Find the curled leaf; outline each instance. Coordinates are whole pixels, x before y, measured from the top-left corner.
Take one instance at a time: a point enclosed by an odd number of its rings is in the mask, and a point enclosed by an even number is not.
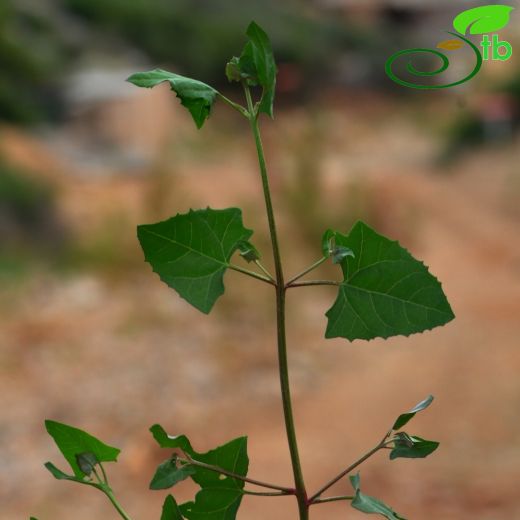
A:
[[[428,407],[432,403],[434,399],[433,395],[429,395],[429,396],[417,404],[412,409],[405,413],[400,415],[396,420],[392,428],[393,430],[397,430],[401,428],[405,425],[414,417],[416,413],[423,410]]]
[[[349,477],[351,484],[355,491],[355,496],[351,502],[352,507],[362,512],[369,514],[378,514],[384,517],[388,520],[406,520],[398,514],[380,500],[362,493],[360,489],[360,481],[359,472],[355,475]]]

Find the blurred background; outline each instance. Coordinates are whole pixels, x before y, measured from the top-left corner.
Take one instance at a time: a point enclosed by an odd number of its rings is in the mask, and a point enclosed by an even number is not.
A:
[[[364,491],[387,502],[402,515],[417,520],[520,519],[520,377],[520,167],[520,14],[514,11],[509,26],[499,32],[514,48],[510,61],[487,61],[476,78],[456,88],[421,92],[396,85],[385,76],[384,63],[393,52],[410,47],[436,48],[457,13],[476,5],[468,1],[231,0],[2,0],[0,7],[0,506],[2,519],[15,520],[33,515],[42,520],[116,518],[106,498],[86,487],[54,480],[42,466],[49,459],[65,470],[65,463],[42,426],[45,417],[73,424],[122,449],[119,463],[106,468],[119,498],[133,518],[159,518],[164,493],[146,491],[156,465],[168,457],[152,439],[147,428],[158,421],[172,434],[188,434],[200,452],[244,434],[249,435],[250,476],[289,485],[291,476],[279,396],[271,289],[232,271],[226,274],[226,292],[210,316],[203,316],[161,283],[144,262],[135,235],[136,224],[158,221],[190,208],[239,206],[268,267],[272,265],[256,160],[246,121],[219,103],[200,132],[165,85],[152,90],[138,89],[123,81],[132,72],[160,67],[203,80],[241,103],[240,90],[225,81],[224,63],[242,50],[245,29],[252,18],[265,28],[272,40],[279,70],[274,122],[264,118],[262,125],[287,274],[294,274],[320,257],[320,235],[329,226],[346,232],[359,217],[404,245],[439,277],[458,318],[447,326],[421,335],[366,343],[324,339],[325,313],[336,297],[330,286],[289,292],[288,331],[294,405],[304,472],[311,492],[373,446],[398,415],[431,393],[437,396],[433,406],[410,423],[409,433],[441,441],[441,447],[430,459],[389,461],[382,453],[361,467]],[[238,518],[285,520],[297,518],[292,499],[246,497]],[[343,502],[315,506],[311,519],[364,518]],[[462,78],[474,65],[462,49],[440,82]],[[186,481],[175,488],[178,500],[190,499],[195,490]],[[320,267],[322,277],[340,278],[336,267]],[[338,495],[350,493],[346,481],[333,488]]]

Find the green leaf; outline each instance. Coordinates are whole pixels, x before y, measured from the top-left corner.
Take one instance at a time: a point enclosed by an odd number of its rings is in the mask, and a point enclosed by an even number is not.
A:
[[[426,440],[419,437],[406,435],[408,439],[398,438],[396,439],[395,446],[390,453],[390,459],[392,460],[398,458],[425,458],[436,450],[439,446],[439,442]]]
[[[188,502],[179,506],[183,516],[189,520],[233,520],[236,516],[243,494],[244,481],[220,474],[214,471],[194,466],[195,472],[189,477],[202,488],[197,494],[194,501]],[[197,453],[186,436],[169,436],[161,426],[156,424],[150,428],[154,437],[161,447],[180,449],[196,461],[218,467],[241,476],[246,476],[248,467],[247,444],[247,437],[241,437],[233,440],[217,448],[204,453]]]
[[[76,454],[76,461],[81,471],[87,475],[90,476],[96,464],[100,463],[99,462],[95,454],[91,452],[86,452],[84,453]]]
[[[81,478],[88,475],[79,467],[76,459],[76,455],[88,452],[94,455],[99,462],[107,462],[116,461],[120,451],[119,449],[105,444],[96,438],[82,430],[68,425],[50,420],[46,420],[45,425],[48,432],[53,438],[60,451],[69,463],[76,477]],[[47,466],[46,467],[52,472],[52,470]]]
[[[362,512],[369,514],[378,514],[385,517],[389,520],[406,520],[400,516],[388,506],[376,498],[363,494],[360,490],[360,479],[359,474],[349,477],[352,485],[356,493],[354,498],[351,502],[352,507]]]
[[[247,241],[242,241],[238,243],[238,248],[240,252],[240,256],[242,256],[248,263],[253,261],[260,260],[261,256],[259,252],[254,245]]]
[[[401,428],[409,422],[415,415],[417,413],[427,408],[432,403],[434,399],[434,395],[430,395],[413,407],[412,409],[405,413],[400,415],[396,420],[391,430],[397,430]]]
[[[205,210],[191,210],[186,214],[179,214],[167,220],[154,224],[138,226],[138,237],[146,260],[165,283],[177,291],[182,298],[204,313],[209,313],[218,297],[224,293],[223,277],[231,257],[241,242],[250,238],[252,231],[243,227],[241,210],[236,208],[213,210],[209,208]]]
[[[202,82],[160,69],[155,69],[150,71],[135,73],[126,80],[139,87],[151,88],[165,81],[169,82],[172,91],[174,91],[181,102],[190,112],[198,128],[200,129],[209,115],[218,93],[214,88]]]
[[[264,30],[254,22],[251,22],[248,27],[246,33],[249,39],[240,57],[238,62],[231,60],[230,65],[231,69],[228,72],[228,77],[236,78],[237,72],[237,64],[242,77],[251,78],[253,83],[259,84],[262,88],[263,92],[259,107],[259,111],[273,117],[273,105],[275,92],[276,76],[277,71],[270,41]]]
[[[454,28],[461,34],[465,35],[468,29],[470,34],[481,34],[495,32],[505,27],[509,22],[511,12],[514,8],[507,5],[487,5],[474,8],[464,11],[455,17],[453,24]]]
[[[168,495],[165,500],[163,505],[161,519],[159,520],[183,520],[183,517],[173,496],[172,495]]]
[[[337,298],[333,306],[327,311],[328,323],[325,338],[343,337],[350,340],[361,339],[386,338],[398,335],[409,335],[443,325],[453,319],[454,315],[438,281],[428,270],[426,266],[398,244],[379,234],[362,222],[357,222],[347,236],[334,231],[335,247],[345,247],[351,250],[355,256],[345,256],[341,263],[344,280],[340,285]]]
[[[149,487],[154,490],[167,489],[184,480],[194,473],[196,471],[194,467],[188,464],[178,466],[175,458],[170,458],[159,465]]]

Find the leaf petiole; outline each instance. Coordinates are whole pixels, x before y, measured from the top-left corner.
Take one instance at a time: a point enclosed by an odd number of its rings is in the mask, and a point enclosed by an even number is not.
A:
[[[274,279],[269,275],[269,277],[264,276],[260,274],[238,266],[233,264],[228,264],[228,268],[257,279],[270,284],[272,285],[276,285],[276,283]]]
[[[249,114],[247,110],[247,109],[239,104],[234,102],[219,92],[217,90],[217,96],[224,102],[237,111],[242,115],[247,118],[249,118]]]
[[[352,500],[356,497],[352,496],[348,496],[344,495],[346,496],[335,496],[323,498],[318,498],[316,499],[311,503],[316,504],[325,503],[330,502],[346,500]]]
[[[263,265],[259,260],[255,260],[255,264],[265,273],[268,278],[270,278],[274,283],[275,281],[275,279]]]

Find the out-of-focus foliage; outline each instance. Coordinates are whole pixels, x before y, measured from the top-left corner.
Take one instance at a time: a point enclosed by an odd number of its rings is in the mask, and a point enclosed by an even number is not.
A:
[[[169,67],[186,74],[196,76],[216,86],[227,83],[224,73],[224,65],[235,52],[247,24],[252,19],[269,28],[277,61],[282,69],[286,63],[297,66],[289,70],[288,82],[296,89],[311,90],[329,79],[342,54],[347,51],[370,52],[380,39],[375,30],[357,28],[328,11],[315,12],[306,2],[291,0],[282,3],[272,0],[254,0],[247,2],[232,0],[199,0],[195,6],[191,0],[48,0],[30,1],[2,0],[0,7],[0,120],[28,123],[60,116],[63,81],[74,67],[81,65],[83,57],[95,55],[124,60],[138,52],[156,66]]]
[[[0,9],[0,119],[14,122],[29,123],[50,117],[57,102],[55,87],[62,65],[67,62],[70,54],[70,48],[47,17],[43,16],[39,10],[32,11],[24,2],[17,3],[12,0],[1,0]]]
[[[492,90],[487,99],[482,102],[478,112],[474,109],[465,110],[451,122],[446,133],[447,138],[442,159],[447,161],[456,158],[462,151],[489,143],[508,143],[520,129],[520,73],[517,72]]]
[[[186,74],[196,74],[206,80],[224,81],[223,66],[236,52],[237,36],[242,34],[247,23],[252,19],[269,29],[278,63],[291,62],[299,64],[307,71],[313,70],[315,77],[325,70],[334,58],[334,52],[347,48],[358,48],[370,41],[369,37],[352,28],[345,21],[323,13],[318,16],[303,2],[294,0],[279,3],[275,0],[253,0],[249,2],[238,2],[234,0],[200,0],[195,4],[190,0],[134,0],[130,2],[126,0],[62,0],[64,7],[109,34],[118,34],[135,47],[142,49],[153,61],[176,64]]]
[[[49,185],[26,172],[5,162],[0,157],[0,275],[6,274],[24,273],[29,263],[33,263],[43,259],[48,260],[53,259],[60,255],[65,245],[66,233],[63,225],[59,218],[55,203],[55,193]]]

